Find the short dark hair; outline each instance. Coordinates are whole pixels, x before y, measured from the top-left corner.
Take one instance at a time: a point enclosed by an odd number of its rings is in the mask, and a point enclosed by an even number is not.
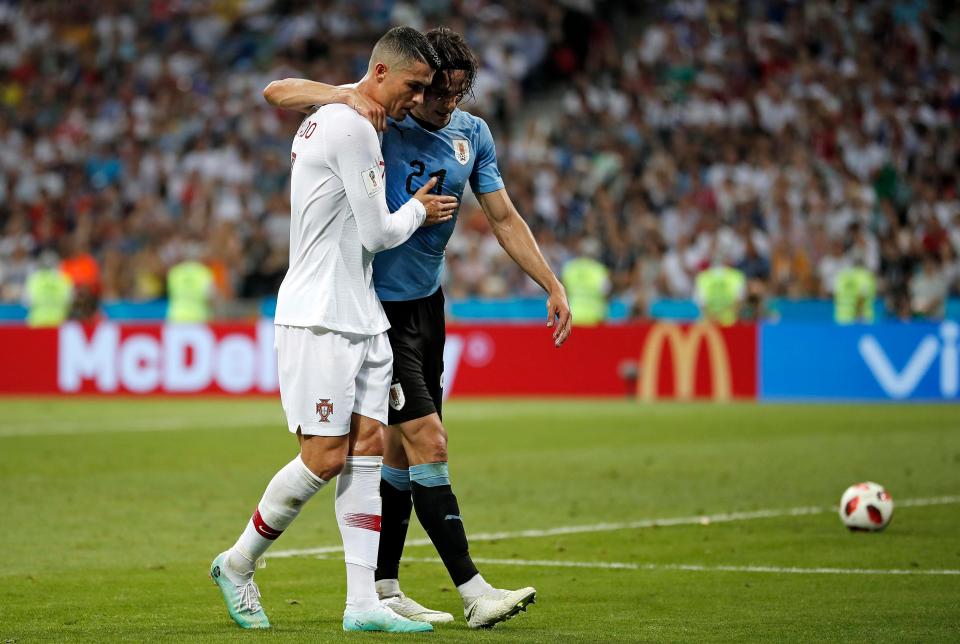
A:
[[[440,60],[435,50],[426,37],[419,31],[410,27],[403,26],[392,28],[378,40],[373,49],[373,56],[386,54],[391,55],[402,61],[418,61],[426,64],[436,71],[440,66]]]
[[[465,93],[471,93],[479,65],[478,60],[464,38],[461,34],[446,27],[441,26],[427,32],[426,37],[438,55],[439,61],[438,72],[461,71],[465,72],[464,85],[461,90]],[[443,84],[449,82],[449,75],[438,73],[434,78],[434,84]]]

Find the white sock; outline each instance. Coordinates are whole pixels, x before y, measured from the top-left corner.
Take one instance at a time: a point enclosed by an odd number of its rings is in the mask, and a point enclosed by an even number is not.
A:
[[[375,585],[379,598],[382,599],[399,596],[401,593],[399,582],[397,579],[380,579],[382,580],[377,580]]]
[[[358,564],[346,563],[347,583],[346,609],[351,610],[369,610],[379,605],[379,598],[375,592],[374,570]]]
[[[495,590],[489,583],[485,581],[479,573],[466,582],[456,587],[462,598],[465,607],[472,603],[479,596]]]
[[[344,548],[344,557],[347,573],[347,589],[346,608],[356,610],[367,610],[375,607],[379,604],[374,578],[376,568],[380,534],[381,510],[381,499],[379,491],[382,456],[356,456],[347,458],[345,465],[337,480],[335,510]]]
[[[312,473],[298,455],[275,475],[268,485],[253,515],[239,539],[229,551],[227,558],[227,574],[236,583],[244,583],[252,577],[257,561],[298,515],[304,504],[327,483]]]

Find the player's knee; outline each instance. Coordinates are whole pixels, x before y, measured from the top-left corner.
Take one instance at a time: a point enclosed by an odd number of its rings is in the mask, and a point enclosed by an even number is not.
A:
[[[429,462],[448,462],[448,457],[446,449],[441,447],[437,447],[437,448],[433,450],[431,457],[429,458]]]
[[[368,432],[358,437],[353,449],[353,455],[358,456],[380,456],[384,454],[384,444],[382,431],[373,432]]]
[[[353,414],[351,425],[351,435],[350,454],[354,456],[383,456],[383,424],[369,417]]]
[[[443,462],[447,461],[447,435],[442,423],[437,416],[433,415],[403,425],[403,435],[408,449],[407,454],[419,463]]]
[[[409,466],[408,458],[402,443],[398,440],[394,440],[390,437],[387,437],[384,442],[384,464],[401,469],[407,469]]]
[[[322,480],[329,481],[339,475],[343,469],[344,465],[343,461],[331,462],[324,462],[322,461],[307,465],[311,472]]]
[[[326,481],[330,481],[341,473],[345,463],[343,454],[339,452],[327,452],[315,453],[301,452],[301,458],[308,469],[316,476]]]
[[[429,462],[445,462],[448,460],[447,445],[447,435],[441,424],[434,427],[430,427],[430,431],[422,433],[421,451],[426,453]]]

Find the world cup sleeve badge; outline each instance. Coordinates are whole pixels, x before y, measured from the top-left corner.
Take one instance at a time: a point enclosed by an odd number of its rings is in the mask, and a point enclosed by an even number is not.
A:
[[[452,142],[455,157],[458,163],[465,166],[470,160],[471,156],[469,141],[465,139],[453,139]]]
[[[367,191],[368,197],[372,197],[382,191],[384,186],[383,177],[383,173],[378,166],[374,166],[365,170],[361,174],[362,182]]]

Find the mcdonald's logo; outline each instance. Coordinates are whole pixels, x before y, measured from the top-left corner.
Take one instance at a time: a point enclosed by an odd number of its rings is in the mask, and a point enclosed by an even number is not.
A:
[[[685,329],[675,324],[659,323],[651,329],[642,347],[638,383],[638,397],[646,401],[656,400],[658,396],[658,383],[665,346],[671,351],[673,362],[674,396],[682,401],[694,398],[697,371],[701,342],[706,344],[706,358],[709,362],[712,399],[719,401],[729,400],[732,395],[732,377],[729,354],[724,338],[716,326],[705,323],[697,323]]]

